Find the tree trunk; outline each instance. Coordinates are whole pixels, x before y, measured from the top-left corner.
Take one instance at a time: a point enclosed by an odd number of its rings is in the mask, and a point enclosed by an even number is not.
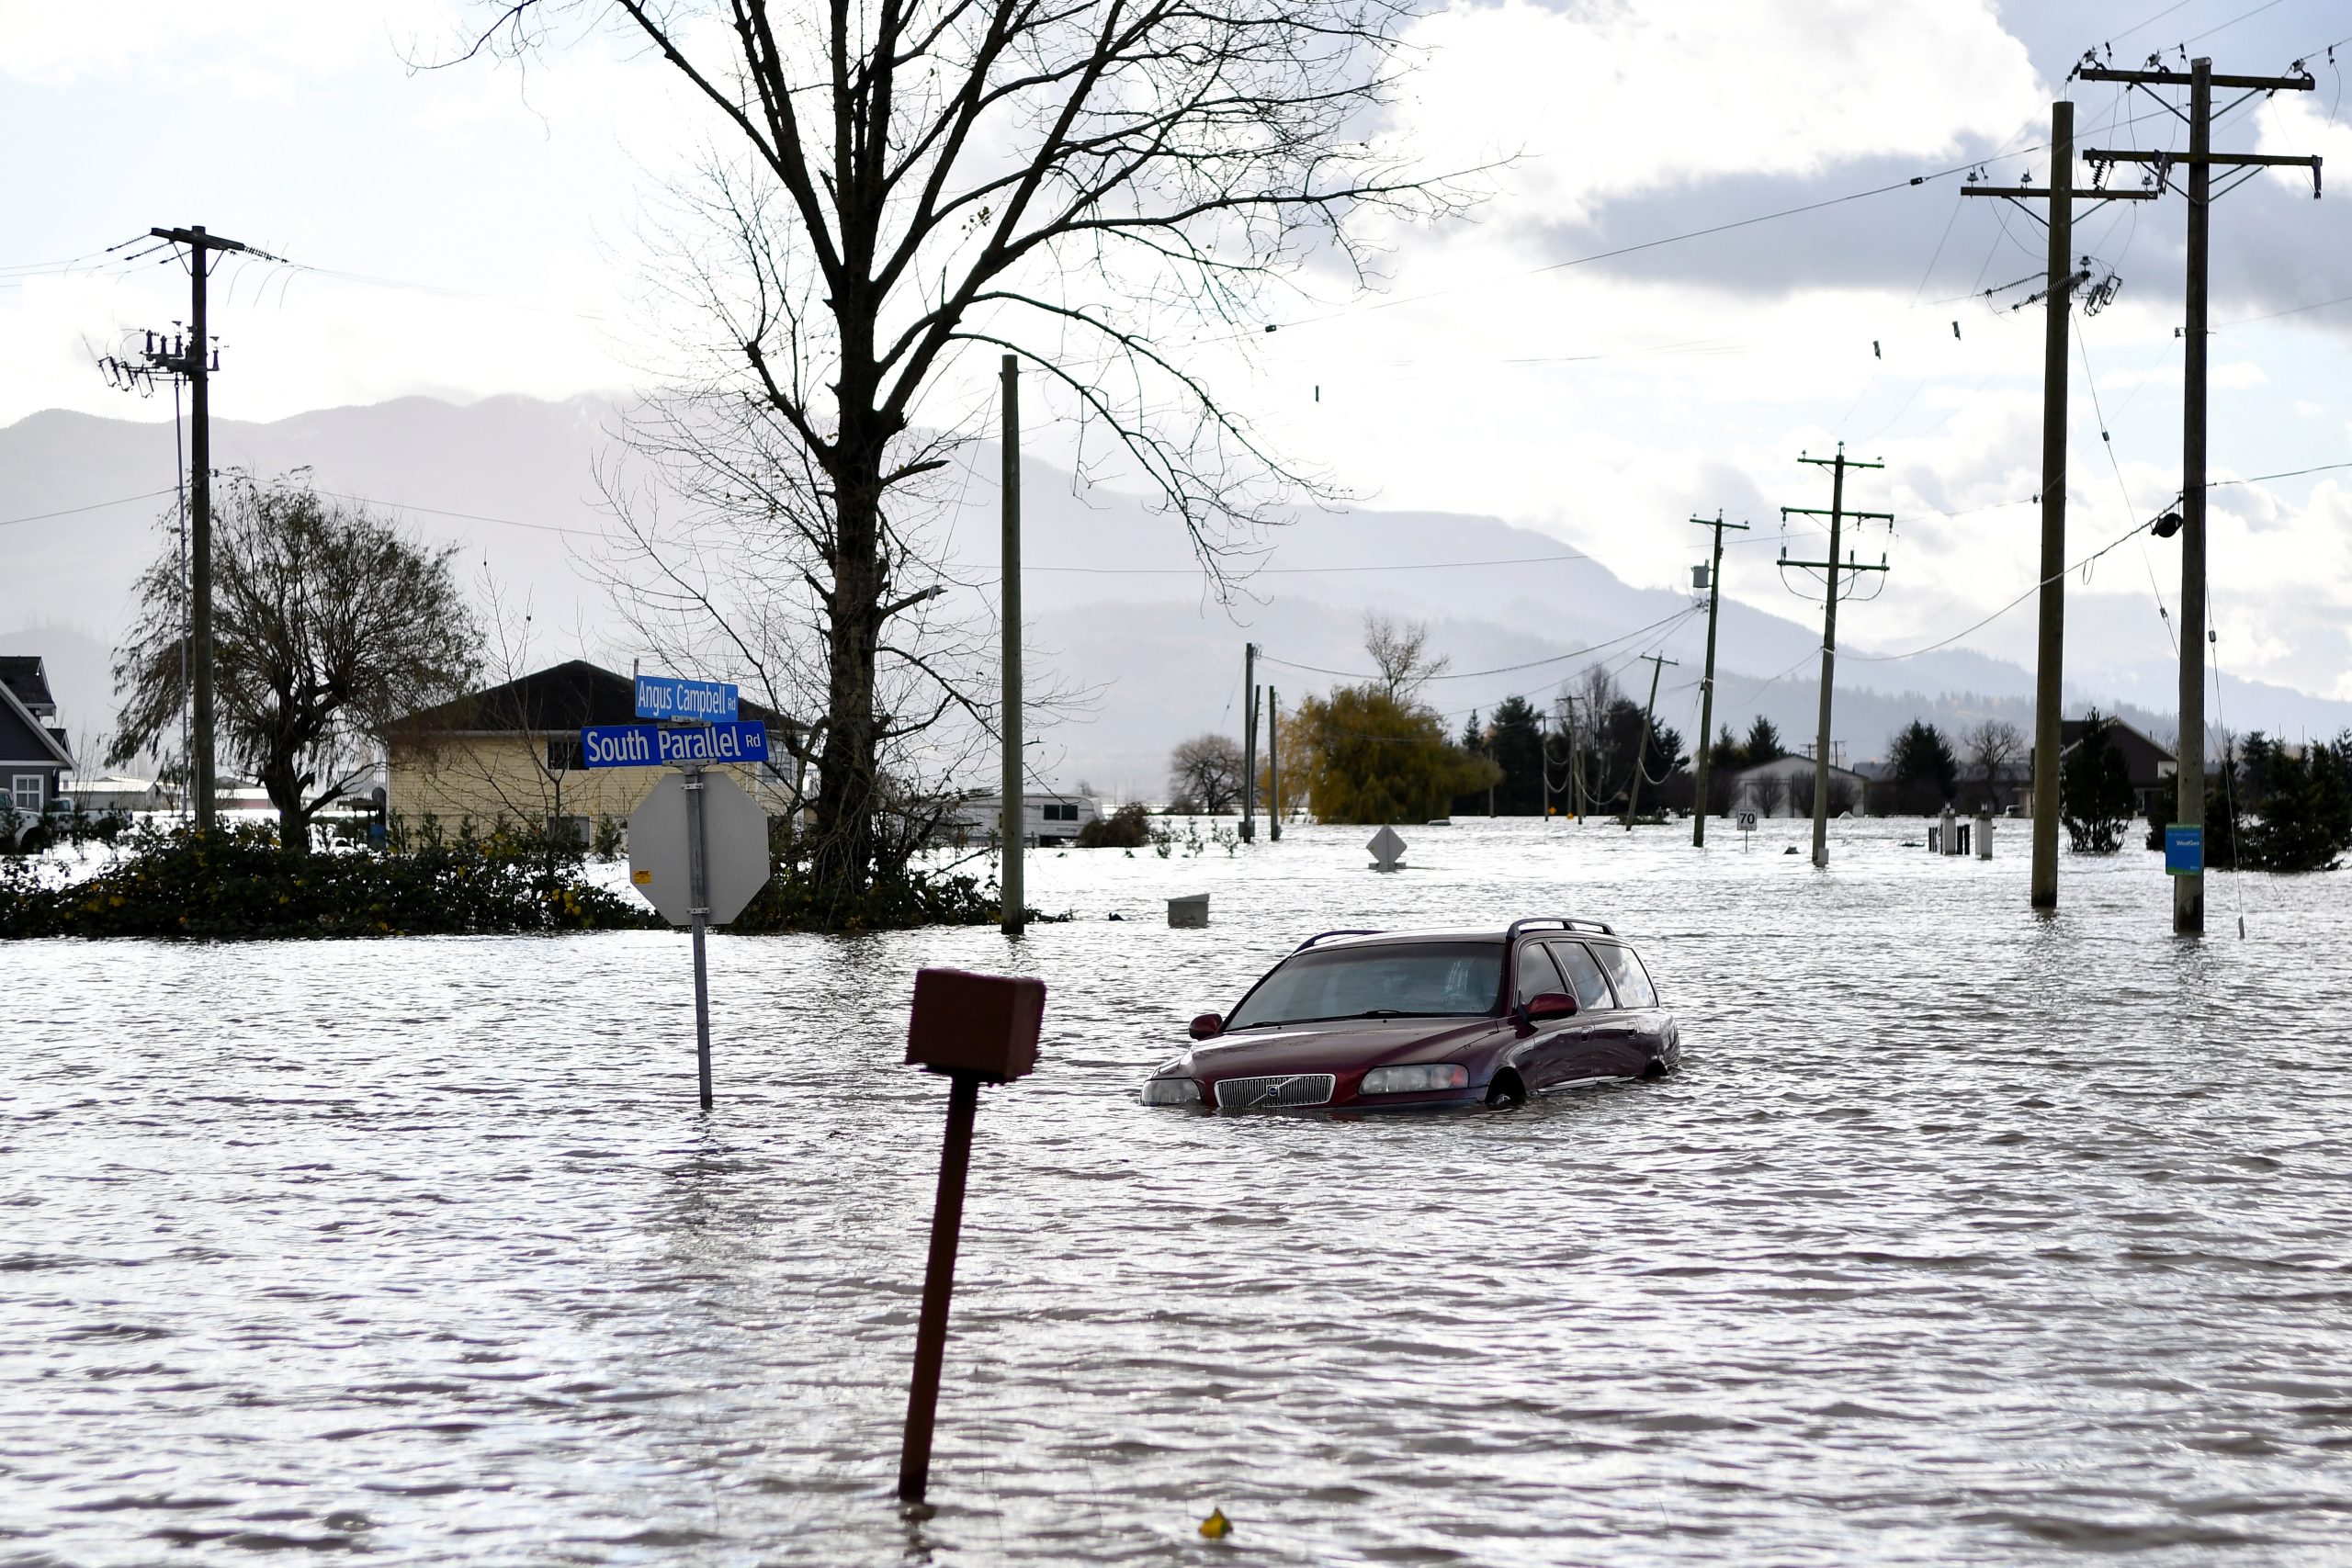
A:
[[[311,813],[305,811],[303,802],[304,782],[289,769],[273,765],[263,768],[260,781],[279,818],[280,847],[287,854],[298,857],[307,855],[311,849],[309,830]]]
[[[854,899],[866,890],[875,869],[878,772],[878,722],[876,711],[876,671],[885,586],[879,552],[881,442],[849,444],[845,439],[835,470],[835,531],[831,591],[826,601],[829,671],[827,728],[820,755],[812,881],[835,899]]]

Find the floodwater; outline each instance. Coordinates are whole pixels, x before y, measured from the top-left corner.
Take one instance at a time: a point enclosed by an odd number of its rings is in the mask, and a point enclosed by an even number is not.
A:
[[[1033,901],[1078,916],[1011,943],[992,930],[713,942],[718,1108],[695,1110],[686,943],[672,934],[232,945],[24,943],[2,951],[12,1048],[0,1085],[0,1563],[250,1562],[286,1549],[366,1551],[378,1562],[588,1563],[1365,1563],[2352,1562],[2352,876],[2209,878],[2213,936],[2176,941],[2158,856],[2067,862],[2062,913],[2028,915],[2022,825],[2006,823],[1992,863],[1902,847],[1919,824],[1838,824],[1828,874],[1783,851],[1802,824],[1691,851],[1684,829],[1476,823],[1408,830],[1407,871],[1370,873],[1358,829],[1302,829],[1243,853],[1035,856]],[[1313,930],[1568,912],[1609,918],[1636,940],[1685,1030],[1680,1077],[1447,1119],[1208,1118],[1139,1109],[1132,1093],[1200,1009],[1228,1006],[1256,972]],[[911,972],[925,963],[1037,974],[1050,986],[1040,1071],[983,1097],[928,1522],[903,1519],[891,1495],[946,1083],[899,1065]],[[1164,897],[1210,891],[1208,931],[1167,930]],[[1224,1543],[1195,1531],[1214,1506],[1235,1522]]]

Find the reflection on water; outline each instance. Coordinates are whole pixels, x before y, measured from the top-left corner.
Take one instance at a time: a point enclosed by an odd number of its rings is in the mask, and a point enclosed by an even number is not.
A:
[[[1900,848],[1904,829],[1845,828],[1827,876],[1780,851],[1801,827],[1693,852],[1679,831],[1475,823],[1407,831],[1408,872],[1370,874],[1358,830],[1305,830],[1232,858],[1050,852],[1031,862],[1033,897],[1080,917],[1011,944],[992,931],[714,942],[719,1107],[695,1111],[685,944],[668,934],[235,946],[19,944],[6,951],[16,1048],[0,1089],[0,1562],[107,1564],[352,1546],[387,1561],[1093,1562],[1190,1559],[1213,1504],[1256,1560],[1301,1562],[1986,1562],[2128,1551],[2136,1562],[2341,1562],[2352,1549],[2352,1139],[2344,1056],[2352,878],[2213,880],[2214,938],[2177,942],[2155,857],[2069,863],[2061,914],[2027,915],[2021,829],[1989,865]],[[1443,1120],[1215,1119],[1138,1110],[1136,1083],[1300,935],[1330,926],[1455,922],[1570,910],[1619,922],[1682,1018],[1690,1066],[1679,1078]],[[910,1525],[889,1501],[945,1085],[899,1065],[911,970],[927,962],[1040,974],[1051,988],[1041,1071],[984,1097],[933,1491],[939,1517]],[[1211,891],[1208,931],[1166,930],[1164,898]]]

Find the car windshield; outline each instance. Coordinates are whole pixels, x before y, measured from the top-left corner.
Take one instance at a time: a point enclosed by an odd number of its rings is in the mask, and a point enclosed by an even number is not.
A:
[[[1383,944],[1300,953],[1278,967],[1244,1000],[1227,1025],[1227,1030],[1351,1018],[1478,1016],[1494,1010],[1500,989],[1502,946],[1498,942],[1457,941]]]

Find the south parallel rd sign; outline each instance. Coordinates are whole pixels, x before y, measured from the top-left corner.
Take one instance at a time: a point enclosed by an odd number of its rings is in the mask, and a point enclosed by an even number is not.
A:
[[[581,729],[582,761],[586,768],[668,766],[693,763],[707,764],[764,762],[769,757],[764,724],[758,721],[742,721],[692,728],[672,728],[650,724],[593,726]]]

